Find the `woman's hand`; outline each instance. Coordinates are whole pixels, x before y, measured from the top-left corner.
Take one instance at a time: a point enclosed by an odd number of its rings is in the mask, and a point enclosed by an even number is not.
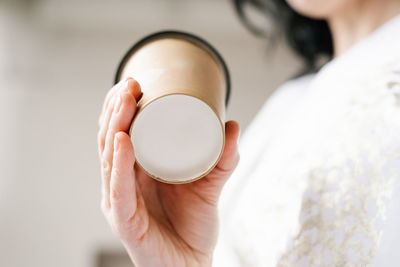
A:
[[[134,148],[127,133],[136,110],[141,94],[140,84],[131,77],[115,85],[107,94],[99,121],[98,146],[101,163],[102,181],[102,210],[114,233],[119,237],[130,256],[136,266],[210,266],[218,232],[217,203],[222,187],[237,166],[239,159],[237,144],[240,129],[238,123],[234,121],[226,121],[226,139],[224,151],[217,165],[208,175],[197,181],[187,184],[165,184],[152,179],[135,163]]]

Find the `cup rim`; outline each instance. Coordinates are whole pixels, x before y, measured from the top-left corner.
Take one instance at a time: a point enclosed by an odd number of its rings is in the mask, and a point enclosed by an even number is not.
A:
[[[118,83],[124,67],[126,63],[129,59],[133,53],[146,43],[155,39],[161,38],[166,36],[173,37],[177,37],[191,41],[197,45],[199,44],[209,52],[220,64],[224,72],[226,83],[226,93],[225,106],[227,107],[229,102],[231,90],[231,85],[230,74],[227,66],[224,60],[218,51],[205,40],[191,33],[181,31],[171,30],[167,30],[163,31],[159,31],[151,34],[144,37],[138,41],[125,53],[120,62],[117,68],[114,80],[114,84]]]

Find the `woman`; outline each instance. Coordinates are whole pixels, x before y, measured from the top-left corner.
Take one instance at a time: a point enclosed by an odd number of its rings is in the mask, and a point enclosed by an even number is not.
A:
[[[182,185],[170,185],[157,182],[149,177],[135,165],[133,149],[127,131],[140,97],[140,85],[133,79],[128,79],[113,87],[106,97],[100,121],[98,140],[102,165],[103,187],[102,209],[115,234],[121,239],[135,266],[269,266],[397,266],[400,258],[395,245],[400,237],[400,182],[400,23],[400,0],[312,0],[250,1],[259,8],[271,9],[276,18],[285,22],[290,45],[306,59],[307,73],[285,84],[266,102],[242,137],[238,149],[239,124],[234,121],[226,121],[226,145],[220,161],[206,177],[193,183]],[[318,71],[321,56],[334,57]],[[221,223],[219,228],[217,202],[221,194]],[[240,1],[235,1],[242,16]],[[222,188],[233,173],[222,193]]]

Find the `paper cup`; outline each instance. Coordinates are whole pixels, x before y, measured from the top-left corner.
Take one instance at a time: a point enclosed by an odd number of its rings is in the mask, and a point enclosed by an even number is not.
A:
[[[137,164],[150,176],[157,180],[167,183],[186,183],[202,178],[210,172],[218,162],[222,154],[225,143],[225,110],[228,103],[230,92],[230,81],[227,67],[219,53],[205,41],[191,34],[174,31],[163,31],[148,36],[140,40],[126,53],[119,66],[116,76],[115,83],[127,77],[131,77],[138,81],[141,86],[143,94],[132,122],[130,134],[134,149]]]

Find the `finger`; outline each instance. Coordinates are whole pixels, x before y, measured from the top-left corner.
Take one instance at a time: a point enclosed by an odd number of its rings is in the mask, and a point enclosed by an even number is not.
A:
[[[119,84],[108,97],[108,99],[106,99],[106,109],[110,98],[111,99],[116,93],[121,92],[124,90],[128,91],[131,95],[133,95],[137,102],[138,101],[142,95],[141,87],[140,86],[138,82],[131,77],[127,77],[119,82],[118,84]]]
[[[238,140],[240,133],[240,128],[239,124],[235,121],[228,121],[225,125],[225,145],[220,159],[216,166],[212,171],[203,178],[191,184],[187,184],[190,186],[193,185],[196,192],[201,192],[202,200],[205,200],[212,205],[214,205],[217,203],[219,195],[225,183],[231,175],[236,167],[239,161],[238,144]]]
[[[110,184],[111,190],[111,197],[110,201],[112,210],[115,217],[116,222],[121,222],[126,221],[133,216],[136,209],[136,193],[135,188],[134,165],[135,159],[132,144],[128,135],[123,132],[118,132],[115,136],[114,143],[113,164]]]
[[[137,103],[139,101],[143,94],[141,88],[141,87],[138,81],[137,81],[132,78],[127,78],[132,80],[129,82],[133,84],[127,88],[131,91],[129,91],[134,97]]]
[[[118,93],[128,92],[129,93],[136,99],[140,99],[141,95],[142,95],[141,90],[139,83],[131,78],[127,78],[127,82],[122,84],[121,86],[117,88],[114,94],[110,95],[111,98],[108,101],[107,107],[104,114],[103,115],[103,120],[100,126],[99,132],[98,135],[98,148],[100,156],[100,158],[104,150],[105,143],[105,139],[111,117],[114,107],[116,96],[115,94]]]
[[[98,134],[98,149],[100,160],[102,157],[102,155],[104,150],[106,133],[109,126],[109,124],[114,108],[115,97],[113,97],[110,101],[111,104],[109,108],[106,110],[103,121],[100,127]]]
[[[204,182],[210,181],[213,187],[217,188],[216,192],[222,189],[222,187],[231,175],[236,167],[240,159],[238,149],[238,140],[240,132],[240,127],[237,122],[232,120],[225,123],[225,144],[223,152],[219,161],[214,169],[207,175],[211,179],[205,179]],[[199,180],[202,181],[203,179]]]
[[[119,92],[123,90],[128,90],[135,98],[138,101],[142,95],[141,88],[138,82],[131,77],[126,77],[128,78],[123,79],[120,81],[110,89],[105,98],[101,114],[99,118],[99,127],[102,123],[104,118],[104,115],[110,104],[111,100],[115,94],[115,93]],[[133,86],[127,86],[127,82],[131,81],[132,85]]]
[[[124,132],[118,132],[115,136],[114,142],[113,165],[110,184],[111,184],[111,207],[114,229],[116,234],[123,240],[127,240],[128,236],[131,241],[140,238],[148,228],[148,218],[143,199],[140,192],[136,186],[136,179],[134,171],[134,162],[135,164],[134,150],[129,135]]]
[[[105,158],[112,162],[114,138],[115,134],[120,131],[128,132],[131,125],[132,120],[136,111],[137,105],[136,101],[131,94],[126,92],[124,92],[115,94],[115,101],[112,114],[107,127],[106,132],[105,141],[105,145],[103,153],[103,158]]]
[[[113,110],[107,131],[105,139],[105,144],[103,153],[101,159],[102,157],[103,166],[102,171],[104,192],[105,202],[105,206],[109,208],[109,200],[111,168],[107,167],[113,165],[113,160],[114,138],[115,134],[120,131],[127,132],[130,126],[131,122],[136,110],[136,101],[130,93],[124,92],[116,94],[116,98]]]
[[[127,86],[127,82],[129,78],[120,81],[111,88],[107,94],[104,102],[103,105],[102,111],[98,121],[99,125],[98,138],[97,137],[98,143],[98,150],[100,158],[103,152],[105,143],[105,138],[107,131],[110,119],[113,111],[115,99],[115,92],[121,91],[121,88],[126,88]]]
[[[120,81],[111,88],[107,93],[105,99],[103,103],[101,114],[99,117],[99,121],[98,122],[100,127],[102,125],[104,118],[104,116],[106,112],[109,107],[110,102],[114,95],[122,86],[126,81],[128,79],[125,79]]]

